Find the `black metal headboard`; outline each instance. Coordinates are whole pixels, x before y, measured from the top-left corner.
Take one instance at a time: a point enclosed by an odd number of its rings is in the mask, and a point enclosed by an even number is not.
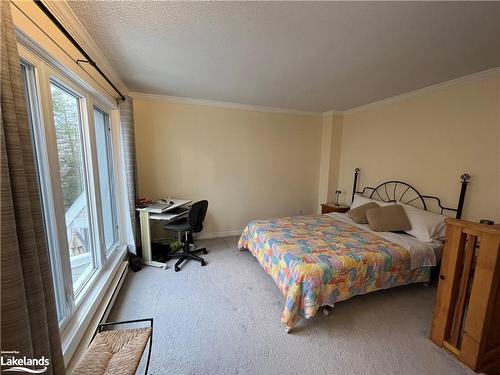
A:
[[[461,219],[463,208],[468,181],[470,179],[470,175],[465,173],[460,176],[461,182],[461,189],[457,208],[451,208],[443,206],[440,199],[436,196],[424,195],[420,194],[414,187],[405,182],[394,180],[384,182],[375,187],[366,187],[361,191],[357,191],[357,185],[360,168],[355,168],[352,198],[353,201],[355,194],[361,194],[362,195],[366,193],[369,198],[380,200],[387,202],[394,202],[399,201],[406,204],[421,205],[424,210],[427,210],[426,199],[430,199],[435,200],[442,213],[445,211],[452,211],[456,212],[456,218]]]

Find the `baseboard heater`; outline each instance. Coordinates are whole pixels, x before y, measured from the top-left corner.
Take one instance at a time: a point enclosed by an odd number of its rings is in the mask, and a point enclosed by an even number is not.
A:
[[[107,303],[103,313],[99,320],[99,323],[105,322],[107,319],[110,313],[116,299],[123,283],[128,272],[128,261],[123,261],[113,281],[116,279],[118,279],[115,287],[111,291],[111,295]],[[104,304],[106,301],[107,293],[103,302]],[[97,323],[96,325],[93,329],[97,328]]]
[[[85,350],[88,346],[96,329],[98,324],[106,321],[110,313],[123,283],[128,272],[128,261],[123,261],[120,265],[110,284],[110,285],[86,330],[78,345],[78,347],[72,356],[66,368],[67,373],[71,373],[74,367]]]

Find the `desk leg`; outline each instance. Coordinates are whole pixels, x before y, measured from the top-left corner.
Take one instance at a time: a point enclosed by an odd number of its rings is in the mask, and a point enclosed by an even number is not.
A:
[[[151,236],[150,225],[150,216],[149,212],[145,211],[140,211],[140,222],[142,245],[142,250],[143,264],[150,266],[166,269],[166,264],[155,261],[152,260]]]
[[[140,211],[140,226],[141,230],[142,248],[142,256],[145,263],[151,262],[152,258],[151,243],[151,236],[150,227],[149,212],[145,211]]]

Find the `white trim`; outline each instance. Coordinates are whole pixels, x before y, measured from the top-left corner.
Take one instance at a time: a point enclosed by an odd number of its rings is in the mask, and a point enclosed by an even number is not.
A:
[[[324,116],[349,114],[387,104],[430,92],[443,88],[487,78],[492,75],[500,73],[500,66],[483,71],[471,74],[387,98],[341,111],[333,110],[322,112],[296,110],[294,109],[250,105],[239,103],[173,96],[151,94],[136,92],[131,92],[112,67],[108,60],[76,16],[66,1],[52,1],[42,0],[47,7],[86,51],[91,55],[98,65],[118,88],[126,95],[130,95],[137,99],[163,101],[175,103],[199,105],[262,112],[309,116]]]
[[[136,246],[133,234],[134,229],[130,217],[130,212],[129,201],[127,191],[128,187],[124,168],[124,156],[121,142],[122,136],[121,123],[119,109],[111,110],[110,116],[113,148],[113,157],[114,163],[117,210],[118,234],[121,243],[127,244],[129,250],[136,254]]]
[[[37,57],[59,73],[71,80],[86,91],[93,95],[98,99],[98,103],[108,108],[112,109],[118,107],[113,97],[106,97],[101,91],[85,81],[78,75],[61,63],[42,47],[34,41],[25,33],[20,29],[16,27],[16,35],[18,43],[18,47],[21,46],[28,52]],[[109,99],[113,98],[113,100]]]
[[[63,272],[60,254],[61,252],[59,234],[57,231],[56,210],[54,202],[51,198],[53,189],[49,166],[49,156],[46,152],[42,152],[35,156],[39,175],[38,179],[40,187],[41,199],[45,202],[42,206],[45,223],[44,228],[46,232],[49,249],[49,255],[51,258],[51,266],[53,275],[54,291],[56,298],[56,303],[58,315],[66,315],[66,302],[63,278]],[[40,79],[44,80],[44,76],[39,69],[44,69],[33,63],[39,60],[29,61],[20,49],[19,53],[23,64],[30,67],[31,72],[28,75],[28,98],[30,102],[30,107],[28,109],[33,117],[32,122],[33,142],[40,146],[43,150],[47,149],[46,134],[46,115],[42,110],[41,104],[42,102],[41,86]],[[39,125],[34,127],[33,124]]]
[[[210,233],[203,233],[196,237],[196,239],[211,239],[228,237],[239,236],[242,234],[243,230],[233,230],[231,231],[214,232]]]
[[[18,46],[20,55],[27,64],[33,67],[35,78],[34,86],[36,89],[37,109],[40,115],[40,124],[34,124],[35,133],[42,158],[43,166],[41,170],[44,196],[51,208],[45,213],[48,217],[49,228],[53,229],[53,236],[58,252],[50,252],[54,257],[56,265],[55,290],[59,299],[58,306],[63,318],[59,325],[64,359],[67,364],[106,291],[120,263],[126,255],[127,247],[123,244],[118,246],[106,256],[100,240],[94,243],[94,258],[96,267],[89,272],[85,279],[85,289],[75,296],[72,280],[69,252],[64,249],[68,242],[66,233],[65,212],[62,201],[62,189],[60,184],[51,184],[55,181],[60,181],[60,171],[57,151],[50,85],[52,81],[57,82],[80,99],[81,130],[83,134],[84,166],[93,166],[92,170],[96,170],[95,137],[93,130],[93,106],[96,102],[101,109],[117,107],[113,102],[108,107],[105,97],[94,99],[96,92],[91,86],[79,85],[82,81],[72,74],[68,75],[51,65],[51,60],[56,66],[62,65],[48,54],[44,56],[43,49],[27,38],[32,50],[19,41]],[[99,195],[94,190],[99,187],[98,176],[86,176],[92,180],[87,181],[86,189],[93,196],[90,200],[89,221],[92,236],[96,241],[99,236],[99,226],[94,225],[101,219],[97,209],[100,205]],[[36,51],[42,52],[42,57],[38,56]],[[24,35],[23,31],[18,31],[18,35]],[[97,218],[95,223],[92,218]]]
[[[113,279],[120,267],[127,253],[126,245],[122,245],[121,248],[116,250],[115,254],[112,254],[113,259],[109,262],[105,263],[99,275],[91,289],[84,299],[75,311],[61,333],[61,342],[65,364],[68,365],[90,323],[110,286]]]
[[[330,110],[322,113],[323,116],[327,116],[342,115],[343,113],[342,111]]]
[[[262,112],[309,116],[325,116],[349,114],[398,101],[437,90],[443,88],[487,78],[493,75],[500,73],[500,67],[497,67],[460,77],[454,79],[401,94],[341,111],[333,110],[322,112],[296,110],[294,109],[251,105],[239,103],[193,98],[142,93],[140,92],[129,92],[128,88],[120,78],[95,42],[76,16],[66,1],[52,1],[42,0],[47,7],[85,50],[89,53],[99,66],[111,80],[125,95],[129,95],[138,99],[170,102],[175,103],[199,105]]]
[[[232,109],[236,109],[250,111],[295,115],[310,116],[323,116],[323,112],[302,111],[298,110],[263,106],[257,106],[231,102],[207,100],[208,99],[201,99],[154,94],[150,94],[137,92],[130,92],[129,95],[135,99],[140,100],[145,100],[166,102],[184,104],[199,105]]]
[[[71,269],[76,268],[86,264],[89,264],[91,261],[91,254],[92,253],[89,252],[85,253],[70,257],[70,259]]]
[[[349,114],[381,106],[431,92],[441,89],[458,85],[460,85],[488,78],[500,73],[500,67],[496,67],[490,69],[478,72],[433,85],[425,87],[398,95],[363,105],[342,111],[342,114]]]
[[[71,357],[66,362],[66,373],[71,374],[75,366],[85,351],[88,346],[97,327],[100,322],[106,321],[127,274],[128,272],[128,262],[122,261],[118,266],[117,270],[109,282],[109,286],[106,291],[86,329],[78,343]]]
[[[350,114],[356,112],[402,100],[444,88],[485,79],[500,73],[500,67],[496,67],[490,69],[460,77],[447,81],[436,84],[377,101],[348,109],[343,111],[331,110],[323,112],[304,111],[292,109],[250,105],[238,103],[221,101],[164,95],[143,93],[139,92],[129,92],[129,96],[139,100],[146,100],[185,104],[200,105],[215,107],[262,112],[309,116],[329,116]]]
[[[71,35],[93,59],[99,67],[110,79],[120,91],[126,95],[130,91],[114,70],[105,56],[77,17],[66,1],[52,1],[42,0],[43,3],[60,22]],[[114,91],[110,86],[111,91]]]

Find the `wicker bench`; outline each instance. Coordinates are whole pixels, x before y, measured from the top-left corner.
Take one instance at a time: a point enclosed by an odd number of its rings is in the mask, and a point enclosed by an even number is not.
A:
[[[135,374],[145,349],[148,342],[150,343],[149,348],[145,372],[147,374],[151,355],[153,328],[153,318],[116,322],[103,323],[99,324],[89,346],[71,374],[77,375],[120,374],[118,375]],[[138,322],[149,322],[151,326],[143,328],[116,330],[103,330],[113,325],[136,323]]]

